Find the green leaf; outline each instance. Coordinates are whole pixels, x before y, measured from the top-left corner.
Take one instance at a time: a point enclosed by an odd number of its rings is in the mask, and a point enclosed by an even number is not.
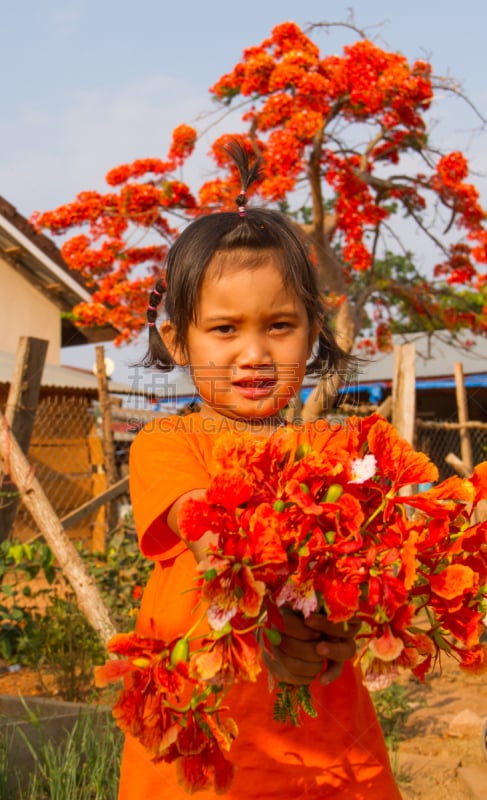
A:
[[[24,550],[23,545],[19,544],[14,544],[9,547],[8,555],[13,559],[16,564],[19,564],[23,559],[24,554]]]
[[[276,699],[273,712],[273,718],[278,722],[284,723],[288,722],[295,726],[301,726],[302,712],[313,718],[317,718],[317,712],[313,705],[311,691],[309,686],[296,686],[280,682],[278,683]]]

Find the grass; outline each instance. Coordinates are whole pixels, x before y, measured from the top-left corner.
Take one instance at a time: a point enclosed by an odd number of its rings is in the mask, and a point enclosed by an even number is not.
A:
[[[404,737],[404,725],[408,717],[412,710],[406,687],[395,683],[385,689],[371,693],[372,700],[382,729],[386,745],[390,753],[396,751],[400,742]]]
[[[405,723],[412,710],[407,688],[405,686],[394,683],[382,690],[371,692],[372,700],[381,726],[389,756],[393,774],[400,785],[404,786],[410,783],[410,775],[400,770],[399,755],[399,744],[405,738],[404,731]]]
[[[17,729],[29,750],[33,761],[33,767],[28,775],[22,775],[8,764],[9,742],[0,738],[0,800],[69,800],[116,800],[122,743],[122,738],[113,721],[106,714],[81,712],[74,726],[62,742],[56,743],[47,738],[35,748],[26,732]],[[17,784],[17,794],[12,798],[12,783]],[[40,721],[32,718],[32,726],[39,728]]]
[[[8,782],[9,766],[9,759],[10,739],[6,736],[0,735],[0,800],[12,800],[11,793]]]

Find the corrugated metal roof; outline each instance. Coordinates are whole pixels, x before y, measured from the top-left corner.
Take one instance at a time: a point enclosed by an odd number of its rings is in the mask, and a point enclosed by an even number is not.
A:
[[[62,256],[60,251],[51,239],[41,233],[6,200],[0,196],[0,256],[24,277],[62,311],[69,311],[80,302],[90,300],[92,292],[87,286],[80,273],[69,269]],[[62,324],[63,346],[67,346],[89,342],[100,342],[114,339],[118,331],[108,325],[101,328],[75,328],[73,323],[65,319]]]
[[[98,386],[96,376],[88,371],[64,366],[49,364],[45,364],[41,384],[42,387],[64,388],[90,391],[96,394]],[[9,384],[13,375],[15,364],[15,354],[0,352],[0,383]],[[132,388],[127,385],[110,381],[109,386],[110,392],[116,394],[128,394],[132,392]]]
[[[140,366],[134,374],[132,386],[136,391],[148,396],[159,399],[159,402],[163,404],[184,403],[190,402],[198,397],[198,395],[188,370],[181,368],[177,368],[167,372],[159,370],[147,370]]]
[[[394,337],[394,344],[399,345],[407,343],[414,343],[416,347],[416,377],[425,379],[452,376],[454,372],[454,364],[458,362],[462,364],[464,375],[472,374],[487,373],[487,337],[477,337],[473,346],[468,348],[447,343],[446,335],[409,334],[401,337]],[[394,353],[390,352],[373,356],[360,366],[358,382],[371,382],[392,380],[393,374],[393,365]]]

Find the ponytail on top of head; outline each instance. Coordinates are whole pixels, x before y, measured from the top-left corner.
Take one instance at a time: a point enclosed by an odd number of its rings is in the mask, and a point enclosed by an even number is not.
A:
[[[236,139],[234,139],[221,147],[234,162],[237,167],[240,176],[242,191],[235,199],[240,218],[245,219],[247,215],[247,192],[250,186],[262,178],[263,170],[262,160],[259,156],[251,165],[250,160],[249,153],[243,142]]]

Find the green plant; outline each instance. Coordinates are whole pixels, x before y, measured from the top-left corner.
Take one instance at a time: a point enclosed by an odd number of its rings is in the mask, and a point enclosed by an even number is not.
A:
[[[24,647],[39,625],[38,600],[50,593],[50,588],[56,577],[56,569],[53,554],[49,547],[39,540],[29,545],[16,542],[2,541],[0,547],[0,657],[9,662],[19,657]],[[43,579],[40,589],[34,591],[31,584],[38,577]]]
[[[0,733],[0,800],[12,800],[11,795],[11,790],[9,786],[8,776],[9,774],[9,760],[8,756],[9,750],[9,741],[7,737],[8,736],[4,729]]]
[[[387,688],[377,691],[371,693],[372,700],[383,732],[386,745],[389,751],[393,753],[397,750],[399,742],[403,739],[403,726],[412,710],[407,690],[405,686],[394,683]]]
[[[144,587],[153,568],[153,564],[141,554],[136,537],[122,528],[114,532],[104,552],[80,551],[83,559],[97,583],[118,630],[126,632],[134,628],[134,618],[137,613]]]
[[[89,699],[93,691],[93,667],[103,662],[106,654],[97,636],[78,607],[75,597],[64,582],[54,580],[63,576],[49,547],[40,541],[30,544],[3,542],[0,547],[0,657],[8,661],[39,668],[42,681],[42,667],[55,677],[57,688],[64,699],[71,701],[83,701]],[[136,537],[123,527],[113,533],[105,552],[96,553],[80,548],[83,561],[96,580],[118,630],[127,631],[132,629],[142,593],[153,565],[139,553]],[[32,587],[34,578],[40,578],[37,589]]]
[[[34,768],[29,778],[27,791],[21,793],[18,800],[67,800],[71,798],[78,800],[116,800],[122,743],[122,736],[109,716],[102,712],[80,713],[73,728],[60,744],[46,738],[37,749],[32,745],[27,735],[22,734],[34,760]]]
[[[81,702],[89,699],[94,687],[93,674],[93,665],[103,663],[106,653],[95,632],[79,609],[72,594],[62,598],[54,594],[50,599],[41,623],[33,633],[23,651],[23,663],[41,668],[46,666],[56,680],[56,685],[64,700]]]

